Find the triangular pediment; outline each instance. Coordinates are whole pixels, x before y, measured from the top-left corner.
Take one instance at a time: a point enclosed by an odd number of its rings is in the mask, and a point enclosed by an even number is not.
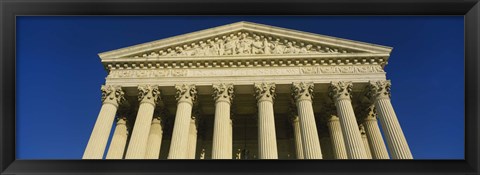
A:
[[[349,40],[305,32],[282,28],[247,22],[239,22],[235,23],[190,33],[119,49],[98,54],[102,60],[106,59],[125,58],[151,58],[174,57],[220,57],[253,55],[258,56],[281,55],[317,55],[340,54],[389,54],[393,48],[384,46]]]

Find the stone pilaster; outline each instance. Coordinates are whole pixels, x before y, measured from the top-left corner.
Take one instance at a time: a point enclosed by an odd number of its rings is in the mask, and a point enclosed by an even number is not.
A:
[[[329,95],[335,103],[336,109],[337,107],[337,112],[340,122],[344,139],[347,152],[348,159],[367,159],[367,157],[362,139],[359,130],[356,120],[353,108],[351,102],[351,90],[353,86],[352,82],[345,82],[342,81],[338,82],[332,82],[329,88]]]
[[[275,126],[273,105],[273,101],[275,97],[275,83],[255,83],[254,88],[257,101],[258,111],[258,144],[259,148],[258,157],[260,159],[278,159],[278,155],[276,139]]]
[[[360,123],[359,127],[363,143],[364,143],[364,146],[367,156],[368,159],[372,159],[372,155],[368,141],[364,126],[361,124]]]
[[[398,121],[397,117],[391,104],[390,97],[390,89],[391,85],[390,81],[384,80],[386,81],[376,81],[374,82],[370,81],[367,88],[367,92],[366,96],[370,98],[374,103],[377,113],[378,117],[383,128],[389,150],[393,159],[414,159],[411,153],[405,137]]]
[[[144,159],[147,147],[147,144],[151,126],[152,122],[153,115],[155,107],[160,97],[160,92],[158,86],[146,85],[139,85],[138,88],[139,92],[138,99],[140,103],[132,133],[132,135],[130,139],[128,148],[127,153],[125,159]]]
[[[183,85],[175,85],[176,91],[177,109],[176,114],[172,136],[168,159],[188,159],[188,138],[192,112],[193,103],[196,101],[197,93],[195,85],[181,84]]]
[[[122,159],[124,154],[126,144],[128,136],[127,120],[126,117],[117,117],[117,120],[115,130],[110,144],[106,158],[107,159]]]
[[[376,114],[374,105],[372,105],[367,108],[365,112],[366,112],[364,120],[363,125],[365,129],[365,132],[368,137],[367,137],[372,155],[372,159],[388,159],[390,158],[384,141],[381,134],[376,117]]]
[[[292,125],[294,138],[295,142],[296,154],[296,158],[299,159],[304,159],[303,151],[302,140],[301,134],[299,121],[298,114],[294,114],[290,119],[290,121]]]
[[[146,159],[159,159],[161,146],[163,134],[162,120],[160,114],[156,113],[151,123],[151,126],[148,138],[146,151],[145,158]]]
[[[302,140],[303,154],[305,159],[322,159],[322,156],[318,134],[315,120],[312,103],[313,93],[313,87],[314,87],[313,83],[306,83],[303,82],[299,83],[292,83],[292,95],[295,100],[297,108],[301,134]]]
[[[124,92],[122,91],[121,87],[117,86],[104,85],[101,87],[102,95],[102,100],[103,104],[100,111],[95,124],[83,156],[82,159],[102,159],[104,154],[108,139],[115,116],[119,105],[125,102],[124,96]]]
[[[233,99],[234,95],[234,88],[233,84],[219,83],[221,84],[213,84],[213,97],[215,101],[215,110],[214,129],[213,138],[212,155],[212,159],[232,159],[232,129],[230,111],[231,103]]]
[[[332,148],[335,160],[336,159],[348,159],[347,153],[346,151],[345,144],[339,119],[337,116],[336,111],[333,109],[329,109],[329,111],[327,111],[327,125],[329,129],[329,132],[332,144]]]

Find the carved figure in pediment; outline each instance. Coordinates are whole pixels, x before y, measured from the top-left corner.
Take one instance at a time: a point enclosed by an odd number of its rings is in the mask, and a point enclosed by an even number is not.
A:
[[[312,49],[312,45],[308,44],[307,46],[301,48],[299,52],[300,53],[309,53],[313,50],[310,49]]]
[[[237,43],[237,49],[239,54],[251,54],[251,46],[253,41],[249,38],[247,36],[249,35],[246,33],[242,33],[241,36],[240,42]]]
[[[223,55],[224,53],[224,48],[225,50],[224,45],[224,41],[222,39],[216,38],[215,39],[215,44],[214,42],[216,49],[217,47],[217,53],[215,54],[219,55]]]
[[[252,53],[255,54],[263,54],[264,52],[264,47],[266,46],[261,40],[259,36],[255,36],[255,40],[252,43]]]
[[[207,55],[218,55],[219,49],[218,45],[216,44],[214,40],[208,40],[209,43],[208,48],[209,48],[208,51]]]
[[[293,45],[292,42],[288,42],[287,45],[288,46],[284,49],[284,53],[291,54],[296,53],[296,49]]]
[[[237,50],[237,42],[238,40],[236,36],[235,35],[231,35],[231,36],[227,38],[227,40],[225,44],[225,48],[224,53],[226,55],[235,55]]]
[[[273,53],[276,54],[283,54],[284,50],[284,46],[280,43],[279,39],[276,39],[273,43],[273,48],[274,46]]]
[[[271,50],[273,49],[273,44],[269,42],[267,38],[265,38],[263,42],[264,52],[264,54],[271,54]]]

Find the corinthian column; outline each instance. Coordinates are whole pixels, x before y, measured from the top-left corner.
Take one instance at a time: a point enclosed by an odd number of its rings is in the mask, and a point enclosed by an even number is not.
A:
[[[175,85],[176,91],[177,109],[176,114],[169,153],[168,159],[188,159],[188,139],[192,110],[193,103],[195,102],[197,93],[195,85],[182,84],[182,85]]]
[[[290,119],[291,123],[292,123],[294,138],[295,142],[296,154],[297,159],[304,159],[303,151],[302,140],[301,134],[299,121],[298,114],[295,113]]]
[[[347,154],[345,146],[345,144],[340,123],[339,118],[338,118],[334,109],[329,109],[329,111],[327,111],[327,125],[329,129],[329,133],[331,138],[332,146],[334,154],[334,158],[337,159],[348,159]]]
[[[369,82],[367,89],[367,96],[373,101],[381,124],[387,141],[387,144],[393,159],[414,159],[411,153],[408,145],[393,108],[390,101],[390,89],[391,85],[390,81],[384,80],[386,81],[381,81]]]
[[[159,113],[157,112],[151,123],[151,126],[148,138],[146,150],[145,159],[159,159],[163,132],[162,124],[162,120]]]
[[[198,129],[197,131],[198,121],[199,119],[198,112],[194,112],[196,113],[191,117],[189,129],[188,148],[188,159],[195,159],[196,149],[197,141],[197,137]]]
[[[361,124],[360,123],[359,127],[363,143],[364,143],[364,146],[367,156],[368,159],[372,159],[372,156],[370,148],[368,141],[367,136],[365,132],[364,126]]]
[[[365,116],[366,116],[363,123],[367,137],[372,155],[373,160],[374,159],[389,159],[389,157],[388,152],[380,131],[376,117],[375,108],[373,105],[369,107],[368,106]]]
[[[367,157],[362,139],[359,130],[356,120],[353,108],[351,102],[351,90],[353,85],[352,82],[345,82],[341,81],[339,82],[332,82],[329,88],[329,94],[332,99],[335,103],[336,109],[337,107],[337,112],[340,122],[344,139],[347,152],[348,159],[367,159]]]
[[[313,83],[306,83],[303,82],[299,83],[292,83],[292,94],[295,100],[298,112],[299,121],[302,140],[303,154],[305,159],[322,159],[322,155],[321,150],[314,114],[312,104],[313,87],[314,87]]]
[[[278,159],[277,145],[276,140],[275,126],[273,105],[273,101],[275,97],[275,83],[255,83],[254,88],[257,101],[258,111],[258,144],[259,148],[258,157],[260,159]]]
[[[215,101],[215,110],[214,129],[213,138],[212,155],[212,159],[232,159],[232,129],[230,111],[231,102],[232,102],[234,94],[234,88],[232,84],[219,83],[221,84],[213,84],[213,97]]]
[[[117,121],[114,133],[110,144],[106,158],[107,159],[122,159],[123,157],[126,144],[128,135],[128,130],[126,125],[127,121],[126,117],[117,117]]]
[[[141,85],[137,87],[139,91],[138,99],[140,102],[131,138],[130,139],[128,148],[127,153],[125,159],[144,159],[147,147],[147,144],[151,126],[152,122],[153,115],[155,107],[160,97],[160,92],[157,86],[145,85]]]
[[[124,93],[119,86],[106,86],[104,84],[101,88],[102,94],[102,100],[103,104],[100,111],[95,124],[86,148],[82,159],[102,159],[107,144],[108,138],[110,134],[111,129],[119,104],[121,104],[125,101],[124,97]]]

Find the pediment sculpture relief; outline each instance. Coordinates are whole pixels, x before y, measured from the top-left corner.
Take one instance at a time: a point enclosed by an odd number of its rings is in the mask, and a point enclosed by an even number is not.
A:
[[[302,42],[286,39],[247,32],[240,32],[198,41],[187,44],[175,46],[159,50],[152,51],[133,56],[136,57],[150,57],[173,56],[215,56],[238,55],[249,55],[272,54],[305,54],[328,53],[352,53],[352,51],[339,48],[318,45],[312,43]]]

